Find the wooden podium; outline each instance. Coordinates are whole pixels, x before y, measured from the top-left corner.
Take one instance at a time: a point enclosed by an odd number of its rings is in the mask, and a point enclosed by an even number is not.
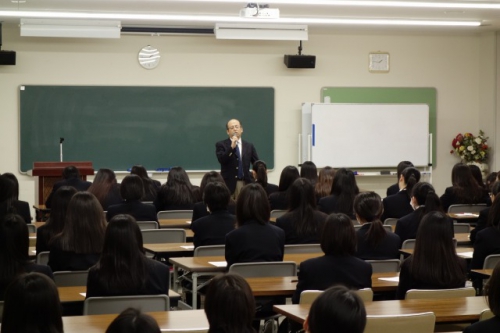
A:
[[[62,179],[62,173],[65,167],[70,166],[74,166],[78,168],[81,179],[86,180],[86,176],[90,175],[94,175],[94,170],[91,162],[34,162],[32,173],[33,176],[38,176],[38,205],[44,205],[47,197],[48,197],[53,187],[54,183]]]

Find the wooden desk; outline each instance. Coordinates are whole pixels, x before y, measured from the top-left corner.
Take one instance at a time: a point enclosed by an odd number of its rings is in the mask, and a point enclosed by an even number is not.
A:
[[[475,269],[471,270],[471,273],[477,276],[482,279],[487,279],[492,275],[493,269]]]
[[[459,220],[469,220],[478,219],[479,217],[479,213],[448,213],[447,215],[454,219]],[[487,208],[485,205],[484,208]]]
[[[36,246],[36,233],[29,233],[29,246],[33,247]]]
[[[161,330],[165,332],[170,330],[179,331],[198,330],[201,332],[208,331],[208,322],[205,315],[204,310],[193,310],[189,311],[175,311],[157,312],[147,313],[150,315],[156,320]],[[64,333],[101,333],[105,331],[109,325],[117,316],[115,313],[110,315],[101,315],[75,316],[63,317]]]
[[[473,248],[467,247],[458,247],[460,248],[456,248],[456,251],[458,256],[468,260],[472,259]],[[400,249],[400,253],[409,255],[413,254],[413,249]]]
[[[194,247],[193,243],[159,243],[157,244],[144,244],[144,249],[155,254],[156,255],[168,253],[181,253],[192,256],[194,251]],[[190,248],[184,248],[188,246]]]
[[[33,223],[36,227],[37,229],[42,226],[45,225],[46,222],[41,221],[38,221]]]
[[[470,234],[468,233],[458,233],[454,235],[454,237],[457,241],[458,245],[462,245],[460,246],[466,245],[470,245],[471,243],[470,238]]]
[[[367,315],[394,315],[418,313],[431,311],[435,313],[436,317],[436,322],[470,322],[477,321],[482,310],[489,308],[483,297],[465,297],[463,298],[435,299],[395,300],[397,301],[385,301],[365,302],[365,306]],[[303,323],[309,311],[310,304],[302,305],[277,305],[273,306],[274,311],[283,315],[299,323]]]
[[[191,220],[189,219],[184,218],[182,219],[161,219],[158,221],[160,226],[160,228],[182,228],[189,229],[191,224]]]
[[[178,285],[179,279],[178,270],[181,269],[191,273],[192,284],[193,308],[196,308],[197,302],[197,292],[201,286],[198,286],[198,278],[202,276],[213,276],[219,273],[225,272],[228,268],[225,266],[220,267],[212,264],[209,262],[225,262],[225,257],[221,256],[208,256],[206,257],[182,257],[170,258],[169,261],[173,266],[173,272],[174,290],[178,290]],[[302,261],[324,255],[323,253],[307,253],[303,254],[284,254],[284,261],[294,261],[299,265]]]
[[[59,297],[61,302],[72,302],[85,301],[85,296],[81,294],[86,294],[86,286],[74,286],[72,287],[58,287]],[[179,300],[182,296],[173,290],[169,290],[168,295],[170,299],[175,299]]]

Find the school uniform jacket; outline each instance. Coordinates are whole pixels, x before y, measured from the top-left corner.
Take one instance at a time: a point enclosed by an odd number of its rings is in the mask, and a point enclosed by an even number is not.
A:
[[[291,300],[295,304],[299,303],[301,292],[305,290],[324,290],[332,286],[340,284],[353,289],[371,288],[372,282],[371,278],[372,272],[372,266],[364,261],[353,256],[348,256],[325,255],[320,257],[310,259],[303,261],[300,265],[296,290]]]
[[[192,222],[206,216],[210,215],[204,202],[200,201],[201,202],[198,202],[193,205],[193,209]],[[236,206],[234,201],[231,201],[228,206],[227,209],[230,214],[235,215]]]
[[[372,223],[366,223],[356,231],[357,237],[357,250],[356,257],[360,258],[364,260],[376,260],[395,259],[399,259],[400,240],[399,236],[391,232],[386,232],[386,236],[376,245],[373,244],[366,239],[367,234],[370,227]]]
[[[490,211],[490,207],[488,207],[480,211],[478,219],[475,227],[470,233],[470,240],[473,245],[475,242],[476,236],[478,232],[486,228],[487,227],[489,211]]]
[[[416,234],[417,236],[418,229],[420,222],[420,214],[424,209],[423,205],[407,215],[403,217],[398,220],[396,225],[395,232],[400,238],[401,244],[408,239],[416,239]],[[454,235],[453,219],[448,217],[449,223],[453,237]]]
[[[110,206],[108,209],[106,216],[107,220],[109,221],[115,216],[119,214],[126,214],[130,215],[134,217],[136,221],[157,221],[157,215],[156,211],[155,206],[151,204],[147,204],[139,201],[123,201],[122,203]]]
[[[53,195],[60,187],[65,186],[69,186],[73,187],[78,191],[85,191],[93,184],[87,181],[84,181],[79,178],[69,178],[71,179],[67,179],[59,181],[55,183],[51,192],[46,200],[45,205],[48,208],[52,207],[51,206],[52,199]]]
[[[321,232],[325,221],[328,216],[324,213],[319,211],[314,211],[312,220],[307,222],[314,225],[317,231],[315,234],[307,235],[297,235],[293,225],[294,217],[295,213],[293,211],[287,213],[280,217],[276,219],[276,225],[285,231],[285,244],[319,244]]]
[[[399,187],[398,183],[395,183],[387,188],[386,193],[386,197],[390,196],[391,195],[397,194],[399,191],[400,190]]]
[[[226,235],[225,244],[225,256],[228,268],[235,263],[270,261],[282,261],[284,253],[285,235],[283,230],[269,223],[263,225],[255,220],[249,220]]]
[[[50,246],[50,251],[48,264],[53,272],[60,271],[72,271],[87,270],[94,265],[95,265],[100,257],[100,253],[92,253],[86,254],[80,253],[76,253],[73,251],[65,251],[61,249],[58,245]]]
[[[193,241],[195,248],[199,246],[216,245],[225,245],[225,238],[227,234],[235,229],[235,216],[231,214],[226,210],[214,212],[191,223],[191,228],[194,233]]]
[[[288,208],[287,192],[285,191],[281,191],[283,192],[278,192],[272,193],[269,197],[270,209],[272,210],[287,210]]]
[[[449,207],[450,206],[454,204],[486,204],[489,206],[491,205],[491,201],[486,191],[485,190],[482,197],[478,202],[472,203],[474,202],[464,202],[455,194],[454,189],[453,187],[447,187],[445,190],[444,194],[440,197],[441,203],[445,212],[447,212]]]
[[[383,199],[384,211],[381,220],[383,221],[387,218],[400,218],[414,211],[410,204],[410,199],[408,196],[407,191],[404,189],[393,195],[387,197]]]
[[[485,320],[477,322],[465,328],[466,329],[462,332],[465,333],[481,333],[500,332],[500,317],[496,316],[495,317]]]
[[[494,254],[500,254],[500,230],[495,227],[487,227],[476,234],[476,239],[474,244],[474,248],[473,257],[471,263],[471,269],[482,269],[485,258],[489,255]]]

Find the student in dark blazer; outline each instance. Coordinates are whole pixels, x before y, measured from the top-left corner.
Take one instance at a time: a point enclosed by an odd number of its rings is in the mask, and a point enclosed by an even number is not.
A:
[[[498,194],[494,200],[493,204],[490,209],[488,217],[488,226],[477,233],[475,239],[473,257],[471,263],[471,269],[482,269],[485,258],[489,255],[494,254],[500,254],[500,197]]]
[[[253,163],[252,171],[252,175],[255,180],[255,182],[259,184],[263,187],[266,192],[268,196],[279,191],[279,187],[277,185],[269,183],[268,181],[267,172],[268,172],[266,163],[261,160],[257,161]]]
[[[146,258],[144,254],[142,234],[134,218],[129,215],[121,214],[112,218],[107,227],[104,239],[103,249],[98,262],[89,270],[86,297],[111,296],[168,294],[169,286],[169,267],[161,262]]]
[[[457,256],[449,226],[449,221],[444,213],[434,211],[425,215],[420,224],[413,253],[402,263],[401,268],[397,293],[397,299],[404,299],[407,291],[411,289],[443,289],[460,288],[464,287],[467,277],[467,265],[466,260]]]
[[[87,270],[97,262],[101,253],[104,240],[104,235],[106,227],[106,222],[103,212],[102,207],[97,199],[93,194],[86,192],[77,192],[72,198],[69,203],[67,213],[67,218],[63,229],[61,233],[55,236],[49,244],[50,250],[48,265],[55,271]]]
[[[62,174],[63,180],[56,182],[53,187],[51,192],[46,200],[45,205],[47,208],[51,208],[51,203],[52,197],[55,192],[59,188],[63,186],[70,186],[74,187],[78,191],[84,191],[88,190],[92,183],[80,179],[80,175],[78,169],[74,166],[65,167]]]
[[[220,174],[216,171],[211,171],[204,174],[200,183],[200,190],[201,194],[203,194],[207,185],[214,182],[219,182],[224,183],[224,180]],[[198,202],[193,205],[193,209],[192,222],[196,221],[196,220],[209,215],[206,205],[203,200]],[[230,214],[235,215],[235,207],[236,203],[231,197],[227,207]]]
[[[397,183],[394,184],[388,187],[386,191],[386,197],[393,195],[399,192],[400,191],[399,186],[399,180],[402,172],[405,168],[410,167],[414,167],[414,165],[409,161],[402,161],[398,164],[397,169]]]
[[[282,261],[284,253],[285,235],[283,230],[269,223],[270,211],[266,193],[260,185],[254,183],[244,186],[238,197],[236,205],[236,222],[237,228],[226,235],[225,246],[225,255],[228,269],[233,263],[270,261]]]
[[[285,231],[285,244],[318,244],[319,242],[321,231],[325,222],[327,215],[321,212],[316,209],[316,201],[314,195],[314,188],[310,181],[304,178],[297,178],[289,189],[289,209],[287,213],[276,219],[276,225]]]
[[[14,193],[12,199],[12,204],[15,210],[15,213],[22,216],[26,223],[31,223],[32,219],[30,211],[30,206],[28,202],[22,201],[19,200],[19,183],[17,178],[14,174],[10,173],[5,173],[2,175],[8,178],[13,182],[15,186],[14,189]]]
[[[110,169],[102,168],[98,170],[98,171],[91,186],[89,187],[88,192],[93,193],[100,203],[104,211],[107,211],[110,206],[121,203],[122,201],[119,184],[117,182],[115,173]]]
[[[500,265],[497,264],[492,273],[492,274],[485,287],[485,293],[489,307],[494,315],[492,318],[475,323],[465,328],[464,333],[479,333],[500,332]]]
[[[243,127],[239,120],[235,119],[230,119],[226,125],[226,128],[228,139],[223,140],[216,143],[216,155],[221,167],[221,174],[227,186],[232,194],[235,195],[235,191],[237,188],[237,183],[241,182],[239,188],[246,184],[253,182],[250,172],[250,164],[252,164],[259,159],[255,148],[253,144],[240,138],[243,131]]]
[[[344,214],[332,214],[327,219],[324,226],[321,237],[321,247],[325,255],[317,258],[308,259],[300,264],[297,287],[292,299],[293,304],[299,303],[301,292],[305,290],[324,290],[336,284],[341,284],[354,289],[371,288],[371,284],[372,266],[359,258],[355,257],[356,247],[356,234],[350,218]]]
[[[141,201],[148,201],[152,202],[156,199],[158,192],[162,184],[158,181],[150,178],[145,167],[141,165],[136,165],[131,168],[130,173],[139,176],[143,182],[144,191],[144,195],[141,199]]]
[[[383,203],[384,209],[381,219],[383,222],[387,218],[400,218],[414,211],[410,204],[411,193],[412,189],[420,180],[420,171],[413,167],[409,167],[404,169],[399,179],[399,185],[400,191],[393,195],[387,197],[383,199]]]
[[[440,200],[431,184],[424,182],[419,182],[413,187],[411,197],[411,205],[414,211],[398,220],[396,225],[395,232],[401,239],[401,244],[408,239],[416,239],[418,229],[421,220],[425,214],[434,211],[444,212],[441,206]],[[454,236],[453,220],[451,218],[447,217],[452,235]]]
[[[458,163],[453,166],[451,178],[452,178],[452,186],[445,189],[445,193],[440,197],[443,208],[447,213],[449,206],[455,204],[480,204],[484,203],[491,206],[491,202],[487,192],[483,187],[479,185],[473,176],[469,167],[466,164]]]
[[[486,208],[480,211],[478,219],[475,227],[470,233],[470,241],[471,241],[473,245],[475,242],[477,233],[482,230],[489,226],[489,214],[491,207],[486,207]],[[496,197],[500,191],[500,182],[496,181],[491,187],[490,200],[493,202]]]
[[[160,189],[157,197],[154,203],[157,213],[158,211],[173,210],[192,210],[194,205],[198,200],[196,193],[195,186],[192,185],[186,172],[182,167],[177,166],[170,169],[168,174],[167,181]]]
[[[295,180],[299,178],[299,172],[297,168],[293,166],[286,166],[282,171],[280,177],[278,192],[273,193],[269,196],[270,210],[287,210],[289,205],[288,202],[288,190]]]
[[[147,204],[140,201],[144,194],[143,180],[139,176],[131,174],[125,177],[122,181],[120,188],[121,197],[126,201],[115,205],[110,206],[107,211],[106,217],[109,222],[114,216],[121,214],[127,214],[132,216],[137,221],[157,221],[157,217],[156,210],[153,204]]]
[[[326,214],[337,213],[343,213],[354,219],[354,213],[353,204],[355,196],[359,193],[359,189],[357,185],[354,173],[350,170],[343,168],[336,171],[333,181],[330,195],[319,200],[318,205],[318,209]]]
[[[229,213],[227,209],[231,194],[224,182],[213,182],[206,185],[203,193],[204,202],[210,211],[209,215],[196,220],[191,223],[191,228],[194,233],[193,241],[195,248],[199,246],[214,245],[224,245],[226,234],[235,229],[235,216]]]
[[[399,259],[400,237],[392,232],[386,232],[380,219],[382,212],[382,202],[380,196],[374,192],[364,192],[357,195],[354,201],[354,207],[356,218],[362,226],[357,232],[357,248],[356,257],[366,260],[374,260]]]

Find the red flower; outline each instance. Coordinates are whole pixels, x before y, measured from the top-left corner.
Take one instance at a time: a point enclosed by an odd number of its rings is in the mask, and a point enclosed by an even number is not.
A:
[[[463,136],[460,132],[456,137],[456,141],[457,139],[460,143],[462,141],[464,137]]]
[[[488,145],[487,144],[483,144],[482,147],[482,149],[486,150],[487,148],[488,150]]]
[[[454,138],[456,139],[453,139],[452,144],[453,147],[457,147],[460,146],[460,142],[461,143],[458,139]]]
[[[453,154],[454,152],[454,150],[450,150],[450,154]]]

